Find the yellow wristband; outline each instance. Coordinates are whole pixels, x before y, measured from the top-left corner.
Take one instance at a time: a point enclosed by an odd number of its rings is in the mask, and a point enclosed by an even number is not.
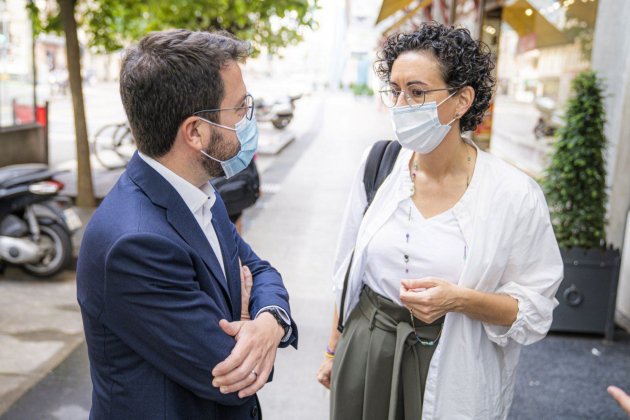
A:
[[[335,355],[330,353],[326,351],[324,354],[326,358],[331,359],[332,359],[336,356]]]

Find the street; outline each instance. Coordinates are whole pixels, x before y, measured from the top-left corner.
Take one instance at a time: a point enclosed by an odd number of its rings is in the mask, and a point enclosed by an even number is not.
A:
[[[316,93],[298,102],[295,119],[289,127],[297,138],[277,155],[258,157],[264,194],[255,207],[245,213],[244,238],[262,258],[268,259],[282,274],[290,294],[293,315],[299,327],[299,351],[292,348],[278,350],[274,380],[259,393],[266,420],[320,420],[328,418],[328,392],[314,379],[329,336],[333,302],[331,274],[337,236],[348,190],[363,150],[377,139],[392,138],[391,126],[387,115],[370,99],[358,99],[346,93]],[[0,282],[0,298],[5,305],[12,303],[15,311],[20,310],[20,303],[9,301],[19,291],[24,306],[47,307],[45,296],[57,296],[49,306],[66,308],[61,317],[58,310],[41,310],[42,320],[31,324],[29,334],[22,334],[8,327],[21,324],[10,320],[0,323],[0,338],[11,344],[10,340],[33,340],[29,347],[21,347],[20,351],[38,354],[37,341],[47,343],[47,354],[31,362],[30,369],[38,368],[43,380],[26,382],[26,388],[35,385],[9,408],[1,420],[50,419],[76,420],[88,418],[91,388],[86,348],[80,333],[80,315],[76,304],[73,272],[67,272],[63,277],[52,282],[40,282],[19,278],[3,278]],[[630,381],[622,374],[630,369],[630,361],[626,356],[630,348],[630,337],[619,330],[615,344],[603,345],[601,338],[555,335],[523,350],[515,399],[511,419],[527,419],[626,418],[606,393],[604,388],[611,383],[630,389]],[[23,371],[5,375],[8,367],[1,364],[0,377],[3,382],[9,378],[28,377],[29,367],[22,363]],[[59,159],[72,156],[62,150],[55,152]],[[56,140],[55,148],[64,144],[62,140]],[[108,116],[115,116],[111,106]],[[13,360],[20,361],[19,354]]]

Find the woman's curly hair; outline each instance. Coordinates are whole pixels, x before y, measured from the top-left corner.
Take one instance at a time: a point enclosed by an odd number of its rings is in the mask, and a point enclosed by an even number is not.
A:
[[[386,41],[381,51],[378,52],[375,67],[376,74],[383,82],[389,82],[393,63],[401,54],[411,51],[425,51],[430,53],[438,62],[441,69],[443,79],[447,86],[455,90],[460,87],[469,86],[475,90],[475,98],[472,105],[460,121],[461,131],[473,131],[481,121],[490,103],[493,93],[495,82],[492,71],[495,67],[494,57],[489,48],[484,42],[473,40],[468,29],[448,27],[435,22],[423,23],[416,31],[409,33],[398,33],[390,36]]]

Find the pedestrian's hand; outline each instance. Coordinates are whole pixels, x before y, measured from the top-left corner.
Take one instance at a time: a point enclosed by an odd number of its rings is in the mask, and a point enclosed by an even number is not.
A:
[[[608,392],[615,400],[619,405],[626,413],[630,417],[630,396],[621,389],[615,386],[609,386],[607,390]]]
[[[400,294],[400,298],[404,306],[411,310],[415,317],[428,324],[432,323],[446,314],[455,310],[459,288],[460,287],[446,280],[432,277],[428,277],[420,279],[404,279],[401,281]]]
[[[330,389],[333,363],[333,358],[326,357],[321,364],[318,371],[317,375],[317,379],[322,385],[328,389]]]
[[[273,367],[277,349],[284,334],[284,330],[279,326],[275,318],[270,313],[264,312],[254,320],[230,322],[221,320],[219,325],[226,334],[233,336],[236,340],[236,344],[231,353],[225,360],[216,365],[212,372],[214,377],[213,386],[218,387],[222,393],[226,394],[235,392],[239,392],[239,397],[243,398],[253,395],[265,385]]]
[[[241,320],[250,320],[249,307],[249,303],[251,294],[251,290],[253,285],[253,277],[248,267],[241,265],[239,258],[240,271],[241,283],[241,298],[242,302],[241,311]]]

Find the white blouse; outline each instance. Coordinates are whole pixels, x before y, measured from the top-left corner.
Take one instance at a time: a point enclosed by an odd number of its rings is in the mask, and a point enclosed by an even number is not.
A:
[[[482,322],[460,313],[447,313],[442,335],[431,361],[424,394],[423,419],[505,419],[508,415],[514,392],[515,376],[521,345],[531,344],[545,337],[551,325],[553,309],[559,304],[554,297],[563,276],[563,263],[550,221],[549,212],[542,191],[536,182],[520,171],[496,157],[479,150],[469,188],[452,210],[463,235],[468,253],[459,280],[460,286],[486,292],[507,294],[519,301],[517,318],[510,328]],[[368,261],[368,248],[374,236],[396,210],[401,202],[409,198],[409,164],[412,152],[402,148],[391,174],[383,183],[367,212],[363,215],[367,202],[362,180],[368,151],[364,155],[349,196],[334,264],[333,285],[339,307],[346,271],[354,249],[344,313],[346,318],[358,301]]]
[[[426,277],[434,277],[446,280],[457,284],[462,270],[466,253],[466,245],[458,223],[451,209],[427,219],[422,214],[410,198],[401,202],[394,213],[376,233],[367,247],[366,269],[363,282],[374,291],[401,305],[400,294],[401,279],[418,279]]]

